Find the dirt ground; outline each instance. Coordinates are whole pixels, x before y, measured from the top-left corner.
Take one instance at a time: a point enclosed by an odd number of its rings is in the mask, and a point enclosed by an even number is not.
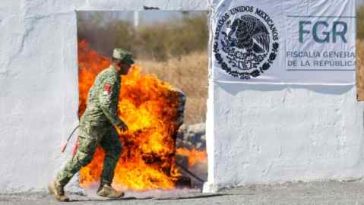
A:
[[[190,205],[194,204],[203,205],[222,204],[220,205],[265,204],[282,204],[286,205],[305,204],[315,205],[322,204],[326,205],[355,204],[364,204],[364,181],[339,182],[335,181],[327,181],[325,182],[299,183],[289,183],[273,185],[257,185],[223,190],[215,194],[203,194],[198,190],[187,190],[171,191],[167,192],[159,191],[139,193],[127,193],[125,198],[121,200],[105,200],[96,196],[92,190],[88,190],[87,196],[74,195],[70,195],[72,200],[71,204],[82,204],[91,205],[102,204],[149,205],[155,204],[168,205]],[[18,193],[16,194],[0,194],[0,204],[10,204],[25,205],[34,204],[39,205],[60,204],[46,193]]]

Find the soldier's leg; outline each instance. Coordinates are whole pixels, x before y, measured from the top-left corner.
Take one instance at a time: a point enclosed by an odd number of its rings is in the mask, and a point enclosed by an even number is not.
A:
[[[105,152],[105,156],[101,178],[101,184],[106,184],[111,185],[114,175],[114,171],[119,158],[121,153],[121,144],[119,140],[118,135],[115,129],[115,128],[112,127],[110,131],[111,132],[109,132],[103,136],[100,142],[101,147],[103,148]]]
[[[65,186],[70,180],[74,175],[76,173],[83,167],[90,163],[92,159],[96,149],[97,144],[97,140],[93,138],[89,137],[87,137],[79,136],[79,147],[75,155],[71,160],[67,162],[64,168],[58,174],[56,180],[63,186]]]

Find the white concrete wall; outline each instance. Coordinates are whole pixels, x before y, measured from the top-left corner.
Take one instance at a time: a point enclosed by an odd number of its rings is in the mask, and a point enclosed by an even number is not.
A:
[[[363,120],[363,105],[356,101],[356,89],[351,86],[325,86],[269,85],[219,84],[215,82],[211,89],[214,105],[214,111],[208,114],[211,120],[208,138],[209,147],[214,147],[209,152],[209,181],[205,185],[205,191],[215,191],[221,187],[260,183],[277,183],[289,181],[301,181],[324,180],[332,179],[337,180],[358,178],[364,176],[364,157]]]
[[[21,191],[33,190],[34,191],[43,190],[57,168],[63,160],[59,150],[61,141],[77,121],[77,109],[78,103],[76,57],[76,23],[71,0],[50,0],[46,1],[34,0],[2,0],[0,4],[0,145],[0,192]]]
[[[306,86],[219,84],[210,80],[208,116],[208,131],[209,177],[205,191],[213,191],[222,186],[233,186],[251,183],[265,183],[301,180],[341,179],[363,176],[363,106],[355,101],[355,88],[349,87]],[[2,0],[0,4],[0,168],[0,192],[12,192],[45,190],[46,185],[66,158],[59,151],[60,143],[77,123],[78,90],[77,83],[76,17],[75,10],[141,10],[144,5],[170,10],[206,10],[210,7],[206,0],[147,0],[141,1],[111,0]]]
[[[253,184],[279,183],[289,181],[340,180],[360,178],[364,176],[363,104],[356,101],[356,90],[355,85],[288,85],[223,83],[215,82],[211,76],[210,81],[207,126],[207,142],[209,162],[208,179],[203,190],[210,193],[222,187],[226,187]],[[213,0],[214,5],[219,5],[222,0]]]

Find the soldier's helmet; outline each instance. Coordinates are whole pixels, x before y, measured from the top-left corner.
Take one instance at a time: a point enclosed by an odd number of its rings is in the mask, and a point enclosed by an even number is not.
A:
[[[131,53],[123,49],[119,48],[114,48],[112,57],[116,59],[118,59],[122,61],[120,62],[130,65],[134,64],[134,62],[133,57]]]

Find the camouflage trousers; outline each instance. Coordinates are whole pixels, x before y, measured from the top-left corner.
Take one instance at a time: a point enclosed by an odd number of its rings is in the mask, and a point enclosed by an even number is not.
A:
[[[79,146],[77,151],[75,155],[71,160],[67,162],[65,166],[57,175],[57,180],[61,185],[65,186],[71,179],[81,168],[85,166],[91,162],[97,146],[101,144],[101,146],[105,152],[105,156],[101,178],[101,184],[107,184],[111,185],[114,175],[114,171],[121,152],[121,145],[119,140],[118,135],[114,127],[110,125],[92,125],[89,123],[82,123],[81,121],[79,132]]]

